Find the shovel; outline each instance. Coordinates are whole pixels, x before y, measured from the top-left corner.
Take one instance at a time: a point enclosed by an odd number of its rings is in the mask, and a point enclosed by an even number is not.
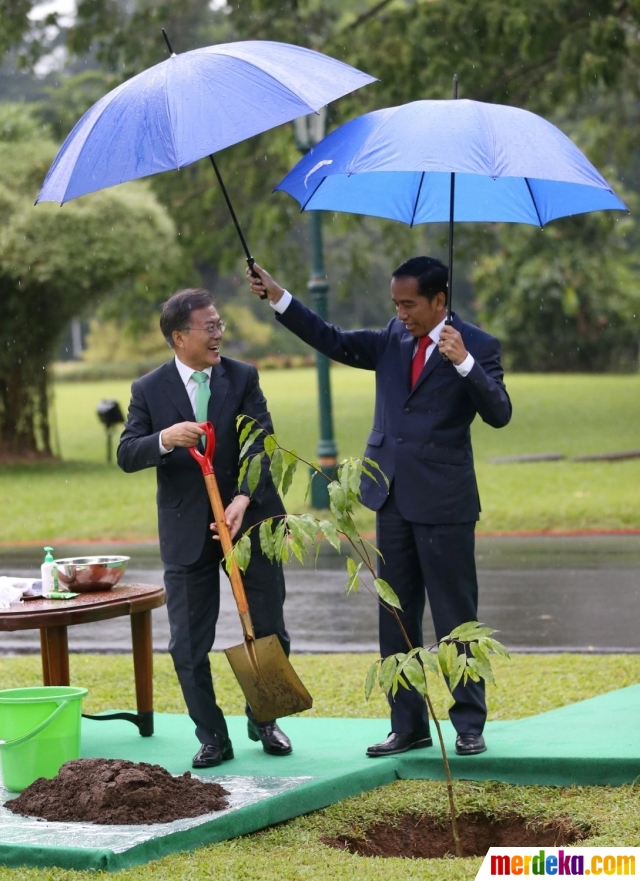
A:
[[[241,688],[257,722],[267,722],[312,708],[312,699],[287,658],[276,635],[256,639],[240,571],[233,558],[229,576],[244,635],[244,643],[224,650]],[[200,424],[206,435],[206,446],[203,454],[197,446],[189,447],[189,452],[199,464],[202,470],[224,554],[228,555],[233,545],[225,519],[225,512],[213,468],[213,457],[215,446],[215,434],[213,426],[210,422]]]

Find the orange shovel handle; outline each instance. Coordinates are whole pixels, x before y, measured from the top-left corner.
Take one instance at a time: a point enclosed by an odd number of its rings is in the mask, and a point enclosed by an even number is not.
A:
[[[196,447],[189,447],[189,452],[201,467],[213,512],[223,552],[227,556],[234,546],[226,523],[224,506],[220,494],[212,463],[213,452],[215,448],[215,432],[212,424],[208,422],[199,425],[205,432],[207,441],[204,454]],[[255,636],[241,574],[234,558],[231,562],[231,570],[229,574],[232,590],[246,639],[253,640]]]

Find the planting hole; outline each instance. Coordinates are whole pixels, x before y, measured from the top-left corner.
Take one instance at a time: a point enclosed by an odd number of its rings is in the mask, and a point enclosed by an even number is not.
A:
[[[323,843],[334,848],[363,856],[421,858],[439,858],[453,856],[455,852],[449,822],[446,818],[405,813],[385,822],[376,822],[358,834],[321,838]],[[578,824],[568,818],[544,819],[527,817],[511,814],[497,818],[477,812],[458,815],[458,831],[464,856],[484,856],[491,846],[510,847],[545,847],[569,845],[586,838],[590,831],[588,826]]]

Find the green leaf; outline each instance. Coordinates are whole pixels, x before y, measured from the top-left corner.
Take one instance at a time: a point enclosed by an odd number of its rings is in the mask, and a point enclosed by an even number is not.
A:
[[[242,460],[256,439],[263,430],[259,428],[254,430],[245,441],[240,451],[239,459]]]
[[[447,646],[448,660],[448,664],[450,672],[450,675],[452,675],[456,665],[458,656],[458,646],[454,643],[448,643]]]
[[[346,557],[346,563],[348,574],[348,580],[346,588],[346,593],[357,592],[359,585],[359,574],[363,563],[356,564],[354,560],[350,557]]]
[[[308,481],[305,493],[303,500],[303,504],[307,503],[311,490],[313,480],[315,476],[315,471],[310,477]]]
[[[361,475],[362,475],[363,464],[361,459],[354,459],[349,470],[348,483],[348,487],[349,491],[356,500],[359,497],[360,493]]]
[[[362,472],[368,476],[374,483],[377,482],[376,479],[375,475],[364,465],[362,467]]]
[[[387,696],[392,690],[396,672],[397,662],[396,658],[392,655],[383,660],[380,669],[379,678],[380,687]]]
[[[492,628],[479,625],[477,629],[473,638],[481,640],[485,639],[491,635],[491,634],[497,632]]]
[[[349,476],[351,468],[351,461],[347,459],[342,462],[337,471],[337,477],[341,487],[347,497],[349,493]]]
[[[466,629],[463,630],[461,634],[457,635],[453,629],[449,635],[452,639],[456,639],[460,642],[471,642],[474,640],[485,639],[496,631],[491,627],[484,627],[476,622],[470,621],[467,625],[463,625]],[[457,631],[459,628],[455,627]]]
[[[402,608],[395,592],[387,582],[377,577],[374,581],[374,585],[377,592],[381,599],[389,605],[401,610]]]
[[[330,499],[330,507],[337,519],[343,518],[347,511],[348,500],[345,492],[341,485],[336,481],[331,481],[328,486],[328,491]]]
[[[276,448],[271,457],[270,468],[272,479],[277,491],[279,487],[282,479],[283,465],[283,459],[281,450]]]
[[[360,537],[355,526],[350,518],[348,514],[343,517],[336,517],[336,524],[339,530],[342,532],[355,543],[360,542]]]
[[[306,547],[301,541],[296,538],[291,537],[288,543],[289,548],[293,553],[296,557],[300,563],[303,563],[307,555]]]
[[[364,465],[374,469],[381,475],[384,480],[386,484],[387,488],[389,488],[390,484],[388,479],[386,475],[382,470],[378,464],[372,459],[368,457],[364,457],[363,461]]]
[[[427,686],[424,671],[420,664],[416,658],[411,658],[403,669],[403,674],[408,682],[422,695],[426,694],[427,690]]]
[[[281,494],[285,497],[291,486],[292,481],[296,471],[298,463],[296,459],[294,461],[287,464],[282,480]],[[306,495],[305,500],[306,502]]]
[[[463,676],[467,663],[467,655],[463,652],[458,655],[453,670],[448,682],[449,690],[452,692],[458,684]]]
[[[469,647],[471,653],[476,659],[483,660],[490,664],[490,660],[489,651],[487,647],[481,643],[477,642],[470,642]]]
[[[278,444],[276,439],[273,434],[267,434],[264,439],[264,451],[267,455],[271,457],[276,449],[278,449]]]
[[[510,659],[510,655],[508,651],[504,645],[498,641],[492,638],[486,638],[486,644],[490,649],[490,650],[503,657]]]
[[[413,648],[410,652],[406,653],[396,653],[396,658],[398,662],[398,673],[401,673],[404,668],[411,658],[415,657],[419,653],[420,649],[418,648]]]
[[[371,665],[367,673],[365,684],[365,700],[369,700],[377,679],[378,668],[380,661],[378,660]]]
[[[341,541],[337,530],[332,522],[326,519],[319,522],[319,528],[326,539],[339,553],[341,549]]]
[[[471,650],[473,658],[468,660],[468,665],[471,666],[471,659],[474,662],[473,667],[484,680],[491,684],[495,684],[495,680],[492,671],[490,662],[486,654],[479,651],[476,643],[471,643]]]
[[[237,564],[239,569],[244,573],[246,570],[251,558],[251,546],[249,534],[245,534],[234,546],[233,551],[233,555]]]
[[[467,635],[469,633],[475,632],[478,627],[480,626],[477,621],[470,621],[462,624],[453,629],[449,635],[448,639],[464,639]]]
[[[305,542],[308,538],[304,528],[304,524],[301,517],[294,515],[287,516],[287,525],[291,535],[290,547],[298,560],[302,562],[307,553]]]
[[[249,463],[249,459],[244,459],[241,464],[239,473],[238,482],[238,486],[241,486],[245,476]]]
[[[295,452],[296,451],[291,451],[286,449],[282,449],[283,456],[286,467],[295,462],[296,464],[299,460],[299,458]]]
[[[437,654],[439,666],[444,676],[448,677],[451,671],[449,664],[448,644],[445,642],[440,642],[438,645]]]
[[[246,439],[252,428],[255,424],[254,420],[244,415],[240,415],[237,419],[237,427],[239,428],[244,421],[244,427],[243,427],[239,436],[239,446],[242,447]]]
[[[256,454],[251,460],[247,474],[247,478],[249,493],[252,495],[257,486],[261,476],[262,454]]]
[[[481,676],[478,670],[478,662],[473,658],[467,658],[467,665],[465,671],[465,683],[467,680],[467,678],[471,678],[475,682],[480,682]]]
[[[437,656],[425,649],[421,649],[418,655],[426,671],[431,672],[437,675],[440,671],[440,668]]]
[[[272,529],[272,518],[270,518],[260,523],[259,530],[259,534],[260,546],[263,553],[269,560],[273,561],[275,558],[275,544]]]
[[[307,540],[311,545],[315,545],[319,540],[319,523],[313,515],[306,513],[299,516],[300,526]]]
[[[275,558],[282,562],[284,559],[284,554],[283,552],[287,545],[286,542],[286,519],[282,519],[278,524],[273,534]]]

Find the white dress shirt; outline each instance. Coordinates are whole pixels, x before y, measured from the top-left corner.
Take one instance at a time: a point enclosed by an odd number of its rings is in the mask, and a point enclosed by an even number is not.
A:
[[[429,336],[432,342],[425,351],[425,363],[436,348],[440,337],[441,330],[445,326],[446,318],[443,321],[430,331]],[[285,312],[294,297],[286,289],[277,304],[272,302],[270,304],[275,311],[281,314]],[[469,353],[459,365],[453,365],[459,374],[464,377],[468,375],[472,368],[475,362],[473,356]],[[414,356],[417,349],[417,341],[414,350]]]
[[[196,421],[196,395],[198,384],[192,377],[194,370],[186,365],[175,355],[175,364],[185,387],[190,400],[194,415],[194,421]],[[167,448],[163,446],[161,438],[163,433],[160,431],[159,440],[159,447],[161,455],[165,455],[171,452],[173,448]],[[201,371],[207,374],[210,383],[212,367],[210,366]]]

